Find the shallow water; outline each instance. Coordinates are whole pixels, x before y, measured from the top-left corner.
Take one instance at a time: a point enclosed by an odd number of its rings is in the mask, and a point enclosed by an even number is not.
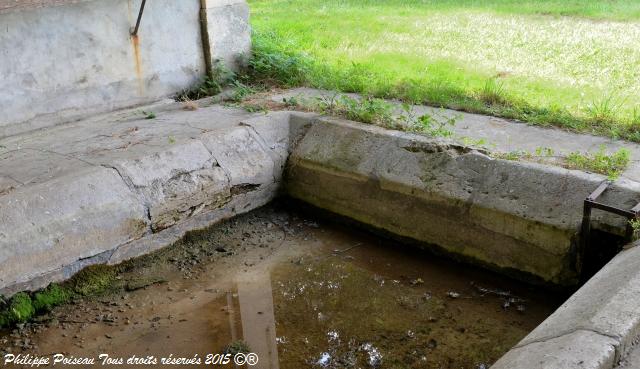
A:
[[[232,342],[256,353],[259,357],[258,368],[487,368],[553,311],[562,302],[551,294],[478,269],[444,260],[356,230],[305,216],[281,205],[272,205],[213,228],[159,253],[142,259],[118,277],[126,287],[141,279],[157,281],[139,289],[123,288],[108,295],[57,308],[39,321],[0,337],[4,352],[15,354],[48,355],[61,352],[67,357],[94,357],[98,366],[100,353],[114,358],[127,359],[132,356],[161,358],[178,357],[204,359],[207,354],[223,353]]]

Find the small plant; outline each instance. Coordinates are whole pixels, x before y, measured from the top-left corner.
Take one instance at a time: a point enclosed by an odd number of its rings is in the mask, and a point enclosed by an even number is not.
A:
[[[116,270],[106,265],[92,265],[82,270],[73,277],[68,283],[73,292],[82,296],[88,296],[98,294],[110,289],[116,277]]]
[[[221,61],[217,61],[214,66],[211,75],[206,76],[200,84],[189,90],[185,90],[178,94],[176,101],[198,100],[207,97],[219,94],[223,89],[223,88],[233,84],[236,80],[236,74],[225,66]]]
[[[505,160],[516,161],[523,159],[531,158],[531,153],[528,152],[523,150],[514,150],[509,152],[503,153],[493,153],[492,156],[496,158]]]
[[[592,122],[598,125],[610,126],[615,124],[617,113],[621,106],[622,106],[622,102],[616,102],[613,95],[610,95],[597,102],[592,102],[587,108],[587,113]]]
[[[234,355],[241,353],[249,353],[251,352],[251,348],[249,346],[246,342],[241,340],[237,340],[237,341],[232,342],[225,348],[224,352],[229,354]]]
[[[172,136],[169,136],[168,139],[169,144],[174,144],[176,143],[176,139]]]
[[[503,84],[494,78],[486,80],[485,84],[479,93],[479,99],[488,105],[507,105],[509,100],[506,94]]]
[[[630,152],[627,148],[622,148],[612,154],[607,153],[604,146],[601,146],[599,150],[594,154],[588,153],[573,152],[568,155],[566,159],[570,167],[577,169],[586,170],[606,175],[612,180],[615,180],[628,166],[630,159]]]
[[[284,97],[283,100],[284,105],[288,107],[295,107],[300,105],[300,103],[296,97],[294,96],[293,96],[289,98]]]
[[[369,124],[375,124],[390,128],[396,128],[396,122],[393,116],[393,106],[384,100],[370,97],[364,97],[360,99],[354,98],[344,95],[324,97],[319,99],[316,105],[316,109],[324,113],[343,117],[347,119]]]
[[[39,312],[44,311],[50,311],[54,307],[60,305],[69,301],[72,297],[69,291],[65,289],[59,285],[55,284],[52,284],[43,290],[34,294],[32,300],[35,310]]]
[[[256,93],[255,89],[236,80],[232,84],[234,91],[232,95],[229,99],[229,101],[236,102],[241,102],[248,96],[252,95]]]
[[[535,150],[535,156],[540,157],[551,157],[554,155],[554,151],[552,148],[546,147],[537,147]]]
[[[442,112],[432,115],[423,115],[418,118],[418,122],[420,123],[422,132],[434,137],[451,137],[453,134],[452,128],[456,125],[457,120],[461,119],[459,115],[452,116],[448,116]]]
[[[144,111],[140,112],[145,116],[145,119],[154,119],[156,118],[156,114],[154,112],[150,111]]]
[[[476,139],[464,136],[465,137],[461,137],[461,142],[462,140],[463,145],[468,146],[484,147],[488,145],[488,144],[487,140],[483,138],[479,139]]]
[[[631,227],[632,231],[632,238],[634,241],[640,239],[640,219],[636,218],[637,219],[633,219],[629,220],[629,226]]]
[[[263,113],[268,113],[268,109],[265,105],[259,104],[243,104],[239,106],[241,107],[246,111],[250,113],[262,112]]]
[[[273,47],[268,41],[268,35],[264,34],[265,38],[254,38],[254,42],[252,55],[248,62],[247,78],[255,82],[260,83],[274,85],[281,85],[285,87],[290,87],[303,85],[307,82],[311,69],[311,61],[306,57],[302,55],[279,50]]]

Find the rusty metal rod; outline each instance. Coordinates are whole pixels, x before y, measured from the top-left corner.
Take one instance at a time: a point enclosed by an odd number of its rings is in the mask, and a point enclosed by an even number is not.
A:
[[[131,33],[132,36],[137,36],[142,17],[144,10],[146,2],[146,0],[142,0],[141,5],[137,19],[135,27]]]

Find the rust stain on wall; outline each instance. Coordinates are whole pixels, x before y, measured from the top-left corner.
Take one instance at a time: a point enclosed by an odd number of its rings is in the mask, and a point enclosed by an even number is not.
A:
[[[144,81],[142,69],[142,65],[140,51],[140,39],[138,35],[133,35],[131,38],[134,51],[134,56],[135,68],[136,78],[138,82],[138,93],[143,96],[144,93]]]

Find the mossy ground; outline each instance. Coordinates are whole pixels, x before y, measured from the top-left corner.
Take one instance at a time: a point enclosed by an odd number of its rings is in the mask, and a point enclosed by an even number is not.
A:
[[[154,284],[166,282],[166,277],[162,275],[167,269],[166,265],[173,265],[182,272],[189,273],[191,268],[195,265],[210,259],[220,253],[215,246],[219,240],[213,239],[222,231],[214,232],[210,231],[215,227],[224,231],[224,226],[219,224],[206,229],[188,232],[183,239],[176,242],[172,245],[156,252],[130,260],[116,266],[104,265],[92,265],[83,269],[67,281],[60,283],[53,283],[41,290],[34,292],[21,292],[6,300],[0,296],[0,328],[9,328],[17,324],[27,322],[40,314],[48,312],[55,307],[77,299],[87,298],[89,299],[125,291],[134,291]]]
[[[0,328],[10,327],[16,324],[27,322],[39,313],[47,312],[57,306],[68,302],[75,298],[100,295],[110,289],[117,288],[114,283],[117,275],[119,271],[119,267],[114,267],[102,265],[94,265],[86,268],[78,273],[70,280],[61,284],[53,283],[41,290],[33,293],[23,292],[18,293],[6,302],[0,309]]]

